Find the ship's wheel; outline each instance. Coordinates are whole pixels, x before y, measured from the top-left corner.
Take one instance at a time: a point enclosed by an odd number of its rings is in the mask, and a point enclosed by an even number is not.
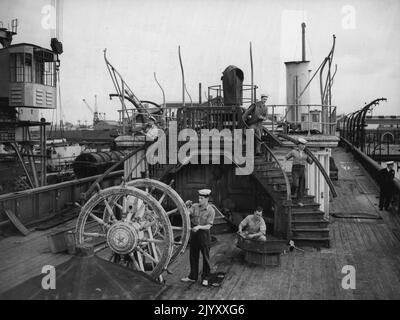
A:
[[[81,209],[76,226],[76,245],[89,244],[94,245],[96,254],[115,263],[121,264],[129,268],[145,272],[152,277],[162,280],[162,274],[166,269],[175,251],[173,247],[174,242],[173,229],[166,212],[158,200],[145,191],[131,186],[120,186],[107,188],[99,191],[91,197]]]
[[[127,183],[127,187],[133,187],[141,189],[155,197],[160,205],[162,205],[170,221],[173,234],[173,246],[172,255],[169,264],[173,263],[185,250],[189,240],[190,234],[190,221],[188,209],[178,193],[170,186],[157,180],[149,179],[136,179],[138,180],[133,180]]]

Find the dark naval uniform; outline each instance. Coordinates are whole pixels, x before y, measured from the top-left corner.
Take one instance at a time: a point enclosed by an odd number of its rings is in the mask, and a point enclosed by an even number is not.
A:
[[[380,187],[380,192],[379,209],[383,209],[388,210],[388,208],[392,199],[394,186],[393,181],[395,175],[395,171],[392,169],[385,168],[378,171],[378,183]]]
[[[252,104],[244,114],[243,117],[245,120],[250,129],[254,129],[254,133],[261,138],[262,134],[263,126],[262,122],[266,116],[267,110],[267,108],[262,101],[259,101],[254,104]],[[257,140],[259,139],[255,139],[256,153],[256,154],[260,154],[261,152],[261,143]]]
[[[197,280],[199,271],[199,255],[201,251],[203,257],[203,261],[202,280],[208,280],[210,273],[210,245],[211,241],[210,230],[199,230],[195,232],[191,230],[190,241],[190,265],[191,269],[190,273],[189,278],[193,280]],[[191,216],[191,227],[199,225],[212,225],[215,217],[215,212],[210,203],[203,207],[196,203],[189,209]]]

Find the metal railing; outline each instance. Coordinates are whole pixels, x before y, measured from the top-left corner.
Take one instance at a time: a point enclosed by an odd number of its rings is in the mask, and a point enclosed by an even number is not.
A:
[[[148,108],[146,112],[140,112],[136,109],[127,109],[125,112],[129,114],[131,127],[139,127],[143,126],[143,122],[137,119],[142,119],[139,115],[145,116],[150,112],[162,128],[167,128],[170,121],[177,121],[179,129],[187,128],[198,129],[228,129],[243,128],[243,123],[242,116],[246,110],[240,106],[213,106],[195,105],[190,106],[166,107],[162,108],[162,112],[156,108]],[[310,135],[313,133],[318,133],[328,135],[335,135],[337,123],[336,118],[336,106],[320,105],[316,104],[300,105],[265,105],[266,119],[263,124],[272,132],[295,133],[299,131],[306,132]],[[304,109],[298,121],[290,119],[290,110],[295,107]]]
[[[219,98],[219,102],[220,100],[222,104],[223,102],[224,93],[223,90],[222,85],[214,85],[208,87],[208,95],[207,97],[209,105],[212,104],[213,100]],[[242,98],[241,105],[247,104],[252,102],[251,99],[251,95],[252,97],[251,91],[253,91],[253,96],[256,97],[256,92],[258,88],[258,86],[254,85],[249,85],[243,84],[242,87],[242,93],[243,97]],[[250,93],[250,97],[246,96]]]
[[[81,192],[87,190],[92,183],[103,175],[98,175],[59,183],[27,190],[0,195],[0,212],[7,210],[11,210],[19,219],[24,224],[32,224],[49,218],[57,214],[68,206],[80,200]],[[123,170],[110,173],[106,178],[101,180],[104,187],[110,186],[120,182],[123,175]],[[11,222],[6,215],[1,214],[0,223],[0,227],[7,225]]]
[[[374,180],[377,181],[378,175],[377,176],[378,171],[382,168],[377,162],[368,156],[357,147],[353,145],[350,141],[343,137],[341,137],[341,143],[345,145],[345,147],[351,150],[355,155],[356,159],[358,159]],[[394,196],[392,204],[392,207],[397,214],[400,214],[400,180],[394,177],[393,184],[394,188],[393,192]]]
[[[313,132],[329,135],[334,135],[336,131],[336,127],[337,123],[336,118],[336,106],[315,104],[295,105],[297,104],[283,104],[281,105],[266,105],[266,115],[267,119],[265,123],[270,125],[272,132],[280,131],[286,133],[300,131],[307,131],[309,136]]]

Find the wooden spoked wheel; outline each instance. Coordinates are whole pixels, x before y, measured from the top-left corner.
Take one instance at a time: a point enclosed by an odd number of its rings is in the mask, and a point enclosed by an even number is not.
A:
[[[162,274],[166,269],[173,254],[173,236],[172,227],[166,212],[160,204],[154,197],[142,190],[131,187],[112,187],[101,190],[91,197],[81,209],[76,228],[76,245],[89,244],[94,245],[96,254],[115,263],[121,264],[129,268],[145,272],[152,277],[162,280]]]
[[[128,182],[126,186],[138,188],[147,192],[157,199],[160,205],[162,205],[168,216],[172,227],[174,243],[173,244],[173,252],[169,264],[173,263],[186,249],[190,235],[190,219],[188,210],[182,199],[176,191],[170,186],[157,180],[151,179],[138,179]]]

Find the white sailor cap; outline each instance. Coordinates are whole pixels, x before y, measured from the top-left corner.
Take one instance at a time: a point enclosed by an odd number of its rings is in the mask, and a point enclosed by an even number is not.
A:
[[[307,144],[307,140],[303,139],[305,138],[300,138],[299,137],[298,142],[302,144]]]
[[[151,116],[150,115],[149,119],[155,121],[156,121],[155,117]]]
[[[270,95],[263,93],[265,94],[261,94],[261,98],[265,97],[268,98],[269,96]]]
[[[198,190],[199,195],[202,196],[207,197],[211,194],[211,190],[209,189],[202,189]]]
[[[390,161],[386,162],[386,165],[393,165],[394,163],[394,161]]]

